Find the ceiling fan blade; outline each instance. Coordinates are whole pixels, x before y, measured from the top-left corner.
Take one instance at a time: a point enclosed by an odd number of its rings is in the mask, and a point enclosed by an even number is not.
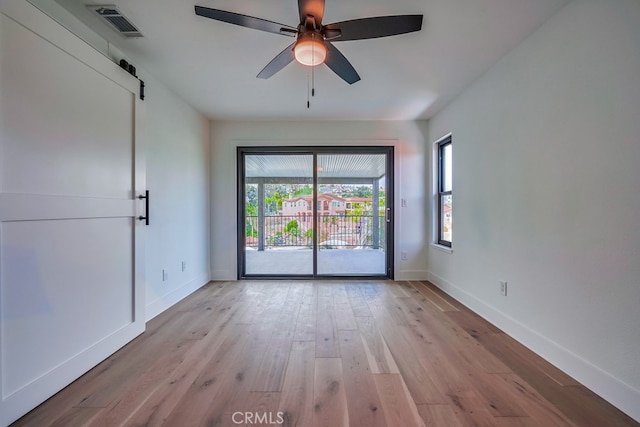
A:
[[[298,0],[298,4],[300,17],[300,22],[302,23],[306,22],[307,15],[311,15],[315,18],[316,28],[320,30],[324,12],[325,4],[325,0]]]
[[[286,48],[267,64],[263,69],[257,76],[257,78],[265,79],[269,78],[282,69],[287,65],[294,60],[294,54],[293,49],[295,42]]]
[[[339,50],[329,42],[325,42],[328,52],[325,60],[325,64],[340,77],[349,84],[353,84],[361,79],[355,69]]]
[[[195,11],[196,15],[253,29],[284,35],[293,36],[297,35],[297,29],[293,27],[255,17],[235,13],[221,10],[208,8],[200,6],[195,6]]]
[[[371,17],[345,21],[328,24],[322,27],[323,33],[340,31],[341,35],[331,41],[344,41],[368,39],[391,36],[413,32],[421,30],[423,18],[423,15],[398,15],[392,16]]]

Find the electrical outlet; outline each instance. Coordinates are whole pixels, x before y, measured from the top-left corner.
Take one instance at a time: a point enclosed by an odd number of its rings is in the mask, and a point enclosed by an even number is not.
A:
[[[401,207],[407,207],[408,205],[408,200],[406,198],[402,198],[401,201]]]
[[[408,255],[406,251],[401,251],[401,260],[408,260]]]
[[[183,261],[182,260],[181,267],[182,272],[184,272],[186,269],[186,263],[187,262]]]
[[[506,296],[507,296],[507,282],[505,281],[499,281],[499,290],[501,295]]]
[[[168,279],[168,273],[166,269],[162,269],[162,281],[167,281]]]

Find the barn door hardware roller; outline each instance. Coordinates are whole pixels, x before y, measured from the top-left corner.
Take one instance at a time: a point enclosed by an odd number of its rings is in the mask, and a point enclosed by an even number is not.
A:
[[[149,190],[146,190],[144,195],[138,195],[137,198],[141,200],[144,199],[145,201],[145,216],[138,216],[137,219],[141,221],[143,220],[145,221],[145,225],[149,226]]]

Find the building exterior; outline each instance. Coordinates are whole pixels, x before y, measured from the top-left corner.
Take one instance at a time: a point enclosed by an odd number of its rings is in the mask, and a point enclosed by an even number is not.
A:
[[[313,195],[305,195],[283,200],[282,207],[282,216],[298,216],[304,219],[313,217]],[[317,194],[319,216],[330,216],[343,215],[347,214],[347,206],[350,202],[350,198],[344,198],[331,194]],[[368,199],[370,204],[370,199]]]

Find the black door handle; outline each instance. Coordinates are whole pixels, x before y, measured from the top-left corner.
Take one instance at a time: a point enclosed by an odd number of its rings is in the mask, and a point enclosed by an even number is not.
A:
[[[149,190],[146,190],[144,195],[138,195],[137,198],[141,200],[145,198],[145,216],[138,216],[137,219],[141,221],[143,220],[145,221],[145,225],[149,226]]]

